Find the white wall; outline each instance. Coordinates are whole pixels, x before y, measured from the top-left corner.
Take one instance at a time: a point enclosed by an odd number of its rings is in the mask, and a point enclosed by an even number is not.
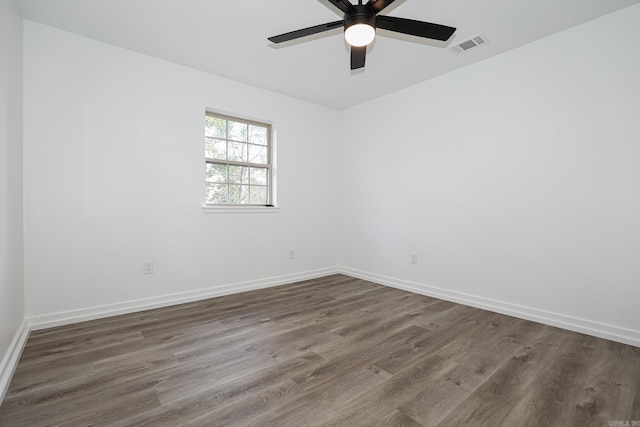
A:
[[[0,402],[12,371],[10,360],[15,343],[14,338],[18,332],[24,316],[23,257],[23,243],[22,230],[23,226],[22,191],[22,20],[17,0],[0,0]]]
[[[423,292],[501,309],[551,323],[601,330],[608,336],[623,335],[627,342],[640,342],[640,147],[640,4],[513,51],[348,110],[341,116],[346,136],[342,170],[349,184],[342,188],[341,260],[351,273]],[[411,265],[409,253],[418,252],[418,265]],[[361,126],[356,125],[371,117],[377,121]]]
[[[25,20],[24,56],[25,104],[24,161],[26,314],[36,322],[65,319],[64,311],[76,314],[85,309],[115,304],[116,309],[136,300],[147,300],[185,292],[192,293],[250,281],[276,280],[318,274],[337,265],[337,256],[332,249],[336,239],[336,219],[333,201],[337,177],[325,173],[334,158],[337,112],[128,51]],[[201,208],[204,200],[203,124],[205,107],[275,123],[277,135],[278,213],[230,214],[204,214]],[[155,274],[142,275],[142,264],[146,259],[155,261]],[[288,248],[296,249],[296,260],[288,260]]]
[[[640,340],[637,302],[640,298],[640,99],[639,6],[635,6],[527,46],[343,112],[332,111],[25,21],[24,166],[26,316],[44,323],[111,304],[120,308],[129,302],[218,288],[247,281],[321,274],[341,263],[345,272],[380,282],[637,344]],[[205,107],[275,122],[278,134],[279,203],[283,208],[278,214],[204,215],[200,208],[203,199],[202,114]],[[156,274],[142,276],[141,265],[147,259],[155,260]],[[418,252],[419,264],[409,265],[409,252]],[[287,249],[296,248],[298,259],[287,260]]]

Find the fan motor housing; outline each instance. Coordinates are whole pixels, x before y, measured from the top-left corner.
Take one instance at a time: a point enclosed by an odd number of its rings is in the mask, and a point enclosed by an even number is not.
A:
[[[361,5],[354,5],[354,10],[345,14],[344,19],[344,23],[345,29],[357,24],[365,24],[369,25],[374,28],[378,27],[377,26],[377,18],[375,13],[365,6]]]

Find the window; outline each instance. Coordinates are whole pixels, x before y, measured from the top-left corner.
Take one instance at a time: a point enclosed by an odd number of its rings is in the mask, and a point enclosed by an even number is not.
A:
[[[272,158],[271,125],[207,112],[205,116],[205,157],[206,179],[206,205],[223,205],[272,206],[272,187],[273,177]]]

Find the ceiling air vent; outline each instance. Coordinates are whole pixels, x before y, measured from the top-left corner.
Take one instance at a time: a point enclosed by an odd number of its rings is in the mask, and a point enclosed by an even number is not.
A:
[[[487,38],[481,34],[467,40],[461,42],[455,45],[451,48],[454,52],[459,53],[467,51],[475,48],[479,46],[487,43]]]

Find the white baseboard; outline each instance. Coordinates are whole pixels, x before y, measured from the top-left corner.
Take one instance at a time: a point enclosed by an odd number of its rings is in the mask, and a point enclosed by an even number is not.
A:
[[[346,267],[331,267],[321,269],[199,290],[87,308],[25,318],[15,335],[9,348],[0,365],[0,404],[3,400],[31,330],[35,330],[58,326],[190,302],[237,293],[283,285],[327,276],[338,273],[411,292],[504,314],[593,336],[640,347],[640,331],[633,330],[533,308],[444,289],[358,270]]]
[[[569,330],[630,345],[640,347],[640,331],[624,328],[533,308],[448,290],[422,284],[384,276],[346,267],[340,267],[339,272],[349,276],[400,289],[415,293],[479,308]]]
[[[185,303],[237,293],[277,286],[283,285],[326,276],[339,273],[337,266],[321,269],[274,277],[191,291],[112,304],[36,316],[27,317],[28,323],[31,330],[36,330],[76,323],[91,320],[124,314]]]
[[[0,366],[0,396],[4,394],[30,331],[157,308],[243,292],[283,285],[339,273],[411,292],[496,312],[622,343],[640,347],[640,331],[629,329],[510,303],[458,292],[344,267],[327,268],[204,289],[87,308],[30,317],[26,318],[11,345]]]
[[[30,333],[29,325],[26,319],[25,318],[16,332],[12,341],[0,365],[0,404],[1,404],[5,396],[21,355]]]

